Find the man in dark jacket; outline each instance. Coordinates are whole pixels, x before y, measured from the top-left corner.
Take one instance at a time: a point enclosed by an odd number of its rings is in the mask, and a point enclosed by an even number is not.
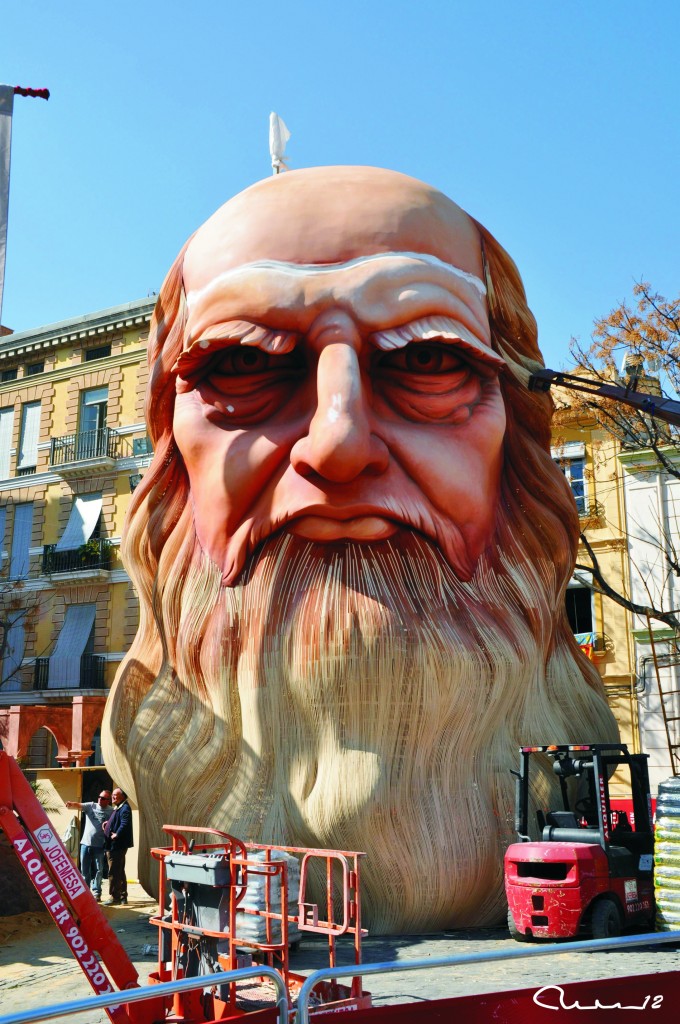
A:
[[[126,795],[121,789],[117,788],[112,791],[113,813],[108,821],[104,830],[107,836],[107,856],[109,871],[109,898],[105,905],[127,905],[127,882],[125,866],[126,851],[134,844],[131,808],[127,801]]]

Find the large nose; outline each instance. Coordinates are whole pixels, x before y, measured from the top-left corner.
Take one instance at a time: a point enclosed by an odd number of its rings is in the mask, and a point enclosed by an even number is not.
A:
[[[315,473],[332,482],[343,483],[350,482],[363,473],[380,474],[388,467],[389,453],[383,441],[372,433],[356,345],[349,340],[331,341],[321,348],[317,366],[317,405],[306,436],[296,443],[291,452],[292,466],[304,477]]]

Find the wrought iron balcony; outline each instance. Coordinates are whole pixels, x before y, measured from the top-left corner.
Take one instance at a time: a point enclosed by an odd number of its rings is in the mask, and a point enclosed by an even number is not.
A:
[[[587,501],[583,498],[579,498],[577,501],[578,514],[580,520],[589,519],[600,519],[604,518],[605,510],[602,504],[597,501]]]
[[[111,543],[104,539],[92,538],[76,549],[60,551],[56,550],[56,545],[45,545],[43,551],[42,570],[43,574],[75,573],[93,570],[109,571],[111,563]]]
[[[97,429],[51,439],[50,467],[63,474],[87,474],[98,469],[112,468],[116,459],[130,453],[129,443],[108,427]]]
[[[79,680],[77,686],[69,686],[68,689],[105,689],[105,668],[106,660],[103,655],[83,654],[80,659],[80,667]],[[49,690],[50,657],[36,658],[33,685],[34,691]]]

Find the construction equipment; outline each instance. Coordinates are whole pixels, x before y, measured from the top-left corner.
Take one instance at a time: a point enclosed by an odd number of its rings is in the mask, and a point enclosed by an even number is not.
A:
[[[94,992],[98,995],[138,987],[138,975],[127,954],[64,847],[29,784],[15,760],[4,752],[0,752],[0,826],[9,838],[21,864],[83,971]],[[131,1024],[132,1019],[123,1005],[107,1011],[113,1024]],[[134,1017],[135,1024],[150,1024],[154,1012],[146,1005],[139,1015]]]
[[[520,840],[508,848],[505,858],[505,884],[508,901],[508,925],[512,936],[519,941],[574,938],[589,931],[595,939],[619,935],[623,928],[646,925],[653,929],[654,913],[653,867],[653,826],[646,754],[630,754],[625,744],[526,746],[520,748],[520,770],[517,775],[515,826]],[[628,777],[633,809],[631,816],[621,807],[613,807],[610,798],[609,777],[617,770]],[[559,781],[559,796],[549,808],[536,806],[536,829],[530,826],[530,803],[539,803],[535,795],[542,785],[554,794],[556,788],[545,775],[550,771]],[[543,770],[531,777],[531,765]]]
[[[680,402],[669,399],[662,395],[636,390],[639,378],[632,376],[626,384],[617,384],[544,368],[531,375],[528,382],[529,390],[547,392],[551,386],[558,386],[577,391],[597,397],[606,398],[621,402],[645,414],[662,420],[676,426],[680,426]]]
[[[679,983],[677,970],[655,975],[652,989],[648,978],[632,976],[525,989],[373,1007],[369,993],[361,989],[361,975],[506,959],[518,954],[496,949],[473,955],[361,965],[359,853],[252,846],[218,831],[165,826],[173,845],[154,849],[161,880],[158,916],[152,919],[159,929],[159,964],[144,988],[112,929],[69,858],[15,761],[0,751],[0,825],[9,836],[21,862],[99,997],[1,1018],[9,1024],[85,1012],[104,1010],[115,1024],[217,1024],[243,1018],[256,1024],[284,1024],[295,996],[300,993],[296,1020],[301,1023],[351,1010],[351,1020],[416,1022],[461,1019],[468,1021],[514,1020],[541,1021],[565,999],[569,1008],[595,1009],[604,997],[613,1009],[624,1001],[629,1009],[656,1009],[655,1020],[674,1021],[673,996]],[[288,945],[306,930],[327,936],[330,966],[302,979],[288,970]],[[249,1012],[237,1004],[236,986],[260,971],[276,989],[274,1005]],[[326,920],[320,919],[318,905],[305,902],[307,877],[314,868],[327,882]],[[345,933],[354,937],[355,964],[349,967],[336,965],[336,940]],[[674,942],[679,932],[607,940],[607,949],[618,944]],[[240,917],[257,922],[265,937],[243,938]],[[265,894],[262,906],[255,906],[246,898],[256,876]],[[299,894],[293,915],[286,912],[295,887],[293,859],[299,863]],[[564,951],[547,945],[531,952],[538,955]],[[196,842],[200,831],[216,842]],[[333,922],[333,906],[341,908],[339,923]],[[594,947],[586,941],[572,948],[588,950]],[[351,979],[347,987],[339,985],[340,978]],[[637,801],[635,815],[645,811]],[[336,892],[334,874],[342,882]],[[248,967],[249,956],[260,961]],[[577,748],[589,755],[593,748]]]
[[[159,910],[151,920],[159,929],[159,963],[148,979],[152,985],[250,965],[276,969],[283,979],[291,1005],[305,978],[289,971],[289,946],[305,932],[323,935],[328,939],[329,967],[336,967],[336,944],[341,935],[352,938],[355,964],[361,964],[360,883],[360,852],[282,847],[244,843],[218,830],[169,825],[164,827],[173,844],[151,850],[159,865]],[[139,977],[120,941],[68,854],[15,760],[0,750],[0,823],[29,877],[97,996],[140,988]],[[248,1016],[238,1001],[236,981],[214,988],[191,990],[105,1009],[113,1024],[214,1024]],[[358,975],[347,987],[335,981],[321,983],[315,993],[318,1011],[355,1010],[371,1006],[371,995],[363,990]],[[265,991],[251,1019],[263,1022],[276,1020],[277,1010],[273,989],[271,1001]],[[322,883],[327,905],[321,909],[307,898],[308,882]],[[294,900],[289,880],[291,871],[299,876]],[[198,835],[208,836],[215,841],[196,843]]]
[[[291,1006],[306,978],[290,971],[289,950],[307,932],[327,937],[330,967],[336,966],[337,939],[345,934],[353,938],[355,965],[361,964],[361,939],[366,933],[360,927],[360,852],[302,848],[245,843],[223,832],[208,828],[167,825],[163,827],[172,839],[172,847],[153,848],[151,854],[159,863],[159,911],[151,922],[159,927],[159,967],[148,978],[153,984],[220,970],[231,971],[258,963],[277,969],[284,980]],[[175,997],[173,1007],[166,1006],[178,1020],[228,1020],[240,1016],[235,982],[210,993],[192,992]],[[371,996],[362,990],[359,976],[348,987],[332,981],[315,994],[326,1012],[371,1006]],[[323,876],[326,904],[321,918],[319,905],[307,901],[307,884],[312,874]],[[196,843],[199,834],[213,838],[213,843]],[[340,920],[334,920],[334,906],[341,908]],[[170,910],[164,909],[169,882]],[[291,885],[291,874],[299,876]]]

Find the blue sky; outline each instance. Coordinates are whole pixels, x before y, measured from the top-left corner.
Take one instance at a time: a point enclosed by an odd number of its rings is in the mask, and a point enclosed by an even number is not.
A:
[[[485,3],[328,0],[272,2],[121,0],[114,5],[26,1],[3,5],[0,33],[0,82],[51,89],[50,102],[16,98],[3,322],[18,331],[135,299],[157,290],[184,239],[227,198],[270,172],[267,141],[269,110],[280,112],[293,134],[287,150],[293,167],[342,163],[383,165],[422,178],[444,191],[487,226],[515,258],[521,270],[548,365],[566,366],[569,336],[588,337],[593,320],[630,294],[634,280],[645,277],[666,295],[679,293],[679,119],[677,64],[680,6],[673,0],[660,0],[646,7],[628,0],[558,3],[489,0]]]

